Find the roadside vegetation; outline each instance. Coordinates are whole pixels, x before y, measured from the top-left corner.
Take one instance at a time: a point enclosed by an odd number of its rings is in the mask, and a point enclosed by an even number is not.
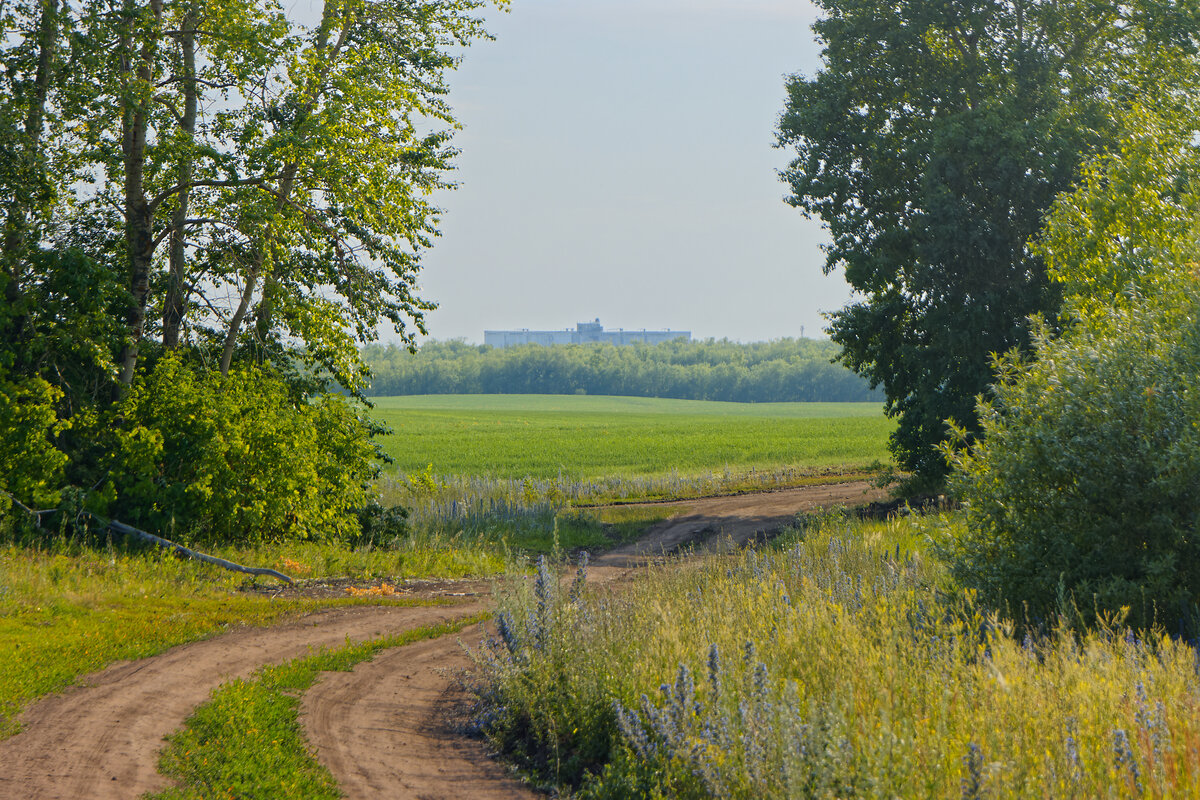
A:
[[[1114,613],[1081,628],[1081,612],[1068,602],[1020,636],[1012,623],[953,582],[932,544],[951,538],[964,523],[958,515],[867,523],[835,514],[812,519],[768,548],[675,560],[642,570],[627,586],[595,588],[561,585],[547,570],[515,587],[501,602],[497,638],[480,655],[483,728],[511,758],[550,785],[570,788],[580,797],[781,798],[814,797],[1183,797],[1200,792],[1200,686],[1193,647],[1159,632],[1134,632]]]
[[[725,340],[681,341],[625,346],[594,344],[544,346],[528,345],[498,349],[459,341],[428,341],[414,354],[396,346],[369,345],[362,350],[362,359],[371,369],[371,395],[484,394],[576,394],[762,403],[767,402],[882,402],[882,393],[871,389],[865,380],[835,362],[841,349],[830,340],[784,339],[768,342],[738,343]]]

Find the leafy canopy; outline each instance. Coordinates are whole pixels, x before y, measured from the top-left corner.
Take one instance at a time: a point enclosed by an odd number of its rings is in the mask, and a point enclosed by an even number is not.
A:
[[[1200,505],[1200,293],[1196,223],[1200,216],[1196,181],[1200,155],[1195,144],[1200,123],[1141,107],[1134,109],[1119,150],[1091,160],[1079,187],[1057,199],[1038,247],[1067,293],[1065,330],[1056,338],[1044,324],[1036,330],[1031,361],[1011,352],[997,361],[999,376],[991,398],[978,406],[984,438],[949,455],[956,468],[951,484],[966,506],[966,527],[948,546],[957,577],[991,602],[1044,621],[1063,611],[1091,623],[1098,616],[1117,617],[1142,628],[1158,625],[1188,638],[1200,634]]]
[[[823,16],[813,27],[824,47],[822,68],[813,78],[794,76],[787,81],[788,99],[779,124],[778,142],[797,154],[782,177],[792,190],[787,202],[825,223],[830,233],[825,271],[842,270],[860,298],[831,316],[830,335],[844,347],[843,362],[885,390],[889,413],[901,419],[890,445],[900,464],[927,480],[939,480],[947,468],[935,446],[944,439],[949,418],[976,432],[975,399],[992,382],[991,354],[1029,346],[1029,316],[1057,312],[1059,295],[1048,279],[1042,256],[1028,245],[1056,195],[1070,187],[1085,156],[1110,149],[1118,132],[1113,110],[1143,90],[1145,53],[1166,64],[1188,40],[1195,11],[1185,4],[1113,4],[1083,0],[1067,3],[1038,0],[924,2],[920,0],[821,0]]]

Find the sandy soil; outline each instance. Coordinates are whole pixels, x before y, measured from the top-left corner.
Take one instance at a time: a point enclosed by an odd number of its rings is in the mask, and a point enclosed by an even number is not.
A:
[[[317,648],[368,639],[472,614],[487,606],[485,584],[438,582],[424,590],[431,595],[462,598],[462,604],[451,607],[357,607],[321,612],[267,629],[246,628],[136,662],[117,664],[85,678],[79,686],[35,703],[22,716],[23,732],[0,742],[0,800],[53,798],[130,799],[167,785],[155,768],[164,736],[181,727],[189,713],[225,680],[246,676],[263,664],[283,662]],[[349,798],[530,798],[540,796],[505,772],[479,741],[461,735],[449,717],[460,672],[470,665],[458,634],[390,650],[350,672],[328,673],[304,696],[302,724],[318,758],[329,767]],[[882,496],[863,481],[679,502],[687,510],[651,529],[643,539],[596,558],[590,576],[599,582],[620,578],[631,566],[686,546],[739,544],[768,535],[793,522],[797,513],[834,505],[861,506]],[[321,584],[308,590],[344,595],[344,586]],[[478,631],[465,639],[478,643]]]
[[[684,511],[654,527],[636,542],[613,550],[597,559],[597,563],[612,565],[634,563],[673,552],[685,546],[697,544],[719,546],[731,543],[738,547],[753,540],[766,538],[795,522],[796,515],[822,508],[863,506],[883,499],[887,494],[866,480],[842,483],[813,485],[768,492],[671,502],[685,507]]]

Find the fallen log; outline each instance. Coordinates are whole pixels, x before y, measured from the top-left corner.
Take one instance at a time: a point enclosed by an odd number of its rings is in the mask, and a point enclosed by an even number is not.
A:
[[[248,567],[223,559],[193,550],[171,541],[115,520],[108,520],[84,510],[80,515],[96,521],[106,528],[122,535],[138,539],[172,551],[178,556],[211,564],[225,569],[255,576],[270,576],[286,582],[290,585],[294,583],[291,578],[275,570],[264,568]],[[6,490],[0,489],[1,494],[33,517],[37,526],[41,526],[41,516],[61,512],[60,508],[37,510],[26,505]]]
[[[223,559],[193,550],[163,538],[115,520],[105,520],[94,515],[87,515],[103,524],[109,529],[122,535],[138,539],[172,551],[178,556],[211,564],[232,571],[258,576],[271,576],[292,585],[293,580],[284,574],[272,569],[245,566]]]

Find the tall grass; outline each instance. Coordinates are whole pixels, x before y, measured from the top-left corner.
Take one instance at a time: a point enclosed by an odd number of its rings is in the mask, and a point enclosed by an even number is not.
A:
[[[1038,637],[1014,638],[1012,626],[948,584],[942,568],[922,547],[922,522],[861,523],[829,518],[811,525],[778,548],[647,568],[628,586],[612,589],[560,588],[546,570],[503,599],[498,638],[480,657],[483,668],[484,727],[504,751],[551,782],[577,787],[583,797],[717,797],[744,798],[853,797],[1180,797],[1200,795],[1200,686],[1195,649],[1166,636],[1138,639],[1114,622],[1081,636],[1061,625]]]

